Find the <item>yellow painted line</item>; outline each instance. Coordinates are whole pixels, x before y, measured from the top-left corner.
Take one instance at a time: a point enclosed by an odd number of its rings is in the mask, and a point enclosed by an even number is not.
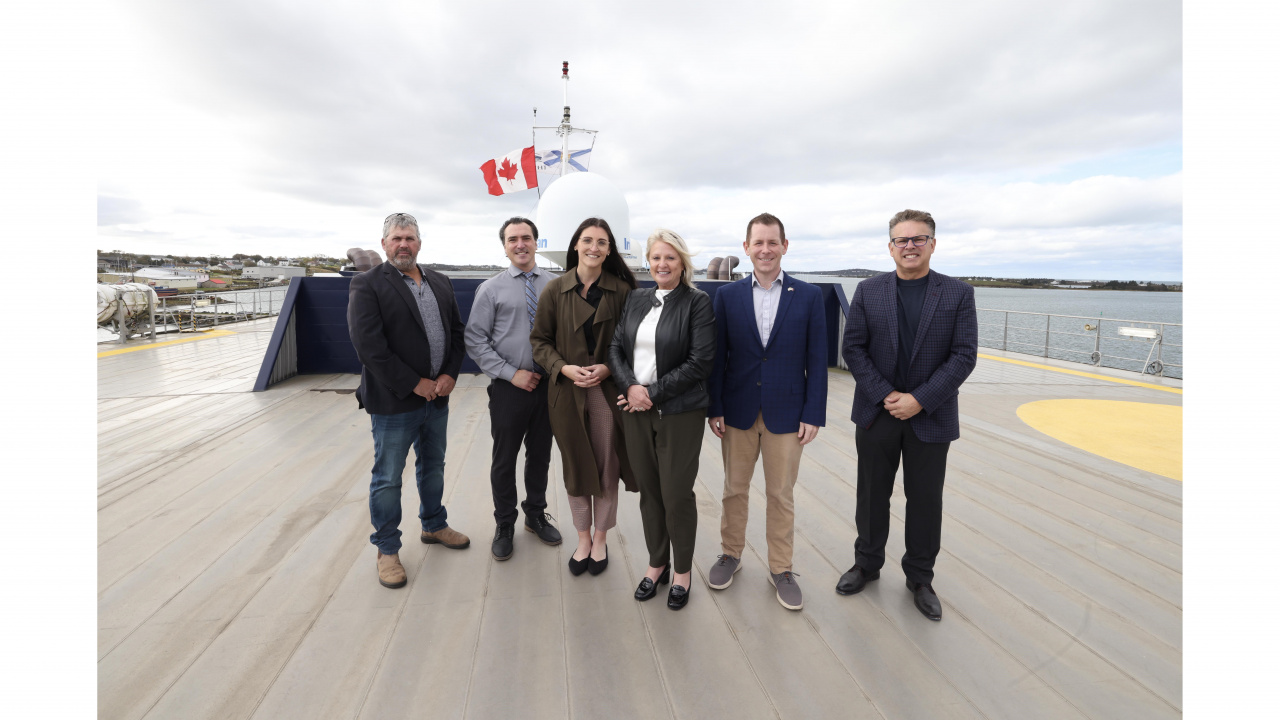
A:
[[[1040,369],[1077,376],[1163,391],[1183,395],[1183,389],[1091,373],[1030,362],[978,353],[977,357],[986,359]]]
[[[198,335],[167,341],[129,346],[117,349],[100,352],[96,356],[100,358],[138,351],[190,342],[198,340],[231,335],[236,333],[229,330],[212,330]]]
[[[1054,399],[1026,403],[1017,409],[1017,416],[1029,426],[1046,435],[1096,455],[1178,481],[1182,481],[1182,407],[1177,405],[1090,399]]]

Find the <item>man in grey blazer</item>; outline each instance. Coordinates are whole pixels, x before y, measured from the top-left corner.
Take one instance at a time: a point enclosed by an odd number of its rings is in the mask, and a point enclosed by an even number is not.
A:
[[[905,545],[902,567],[917,608],[931,620],[941,620],[941,604],[932,586],[934,564],[940,549],[943,486],[949,443],[959,437],[958,389],[976,365],[977,323],[973,287],[930,269],[929,262],[936,245],[934,218],[927,212],[906,209],[891,218],[889,250],[897,269],[859,282],[851,302],[841,352],[856,381],[852,414],[858,456],[855,565],[841,576],[836,591],[851,596],[879,577],[889,530],[891,496],[900,458],[903,465],[904,492],[907,499]]]
[[[467,536],[449,527],[442,499],[449,397],[458,376],[464,354],[463,325],[449,278],[415,263],[421,244],[417,223],[411,215],[396,212],[384,221],[382,245],[388,261],[352,278],[346,319],[352,342],[363,367],[356,400],[370,414],[375,456],[370,488],[370,513],[374,531],[369,541],[378,548],[377,567],[380,584],[394,589],[407,584],[406,573],[397,555],[401,545],[401,479],[410,446],[415,450],[422,542],[460,550],[470,545]]]

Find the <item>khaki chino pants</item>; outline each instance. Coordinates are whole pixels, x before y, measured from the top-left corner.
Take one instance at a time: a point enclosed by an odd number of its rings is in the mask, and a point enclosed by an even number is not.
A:
[[[802,451],[797,432],[776,434],[768,431],[761,413],[750,429],[742,430],[725,425],[721,446],[725,475],[721,525],[722,551],[726,554],[740,559],[745,548],[745,535],[748,518],[750,485],[757,460],[763,455],[766,499],[766,535],[770,573],[777,574],[791,570],[794,534],[794,513],[793,488],[797,478]]]

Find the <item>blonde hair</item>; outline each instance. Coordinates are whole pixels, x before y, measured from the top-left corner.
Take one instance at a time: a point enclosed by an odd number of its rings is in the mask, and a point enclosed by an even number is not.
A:
[[[648,238],[645,253],[645,258],[648,263],[655,242],[663,242],[672,247],[680,258],[683,269],[680,282],[690,287],[694,287],[693,281],[694,271],[690,252],[683,238],[673,231],[662,228],[654,230]]]

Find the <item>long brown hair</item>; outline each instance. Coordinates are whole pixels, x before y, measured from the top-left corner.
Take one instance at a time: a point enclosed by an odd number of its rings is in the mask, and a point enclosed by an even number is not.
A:
[[[568,249],[566,259],[566,272],[575,268],[580,263],[576,245],[582,233],[588,228],[597,227],[605,231],[609,241],[609,253],[605,258],[602,264],[602,270],[610,272],[625,283],[632,289],[637,288],[637,283],[632,272],[623,259],[618,249],[614,235],[608,223],[603,218],[588,218],[581,223],[573,234]]]

